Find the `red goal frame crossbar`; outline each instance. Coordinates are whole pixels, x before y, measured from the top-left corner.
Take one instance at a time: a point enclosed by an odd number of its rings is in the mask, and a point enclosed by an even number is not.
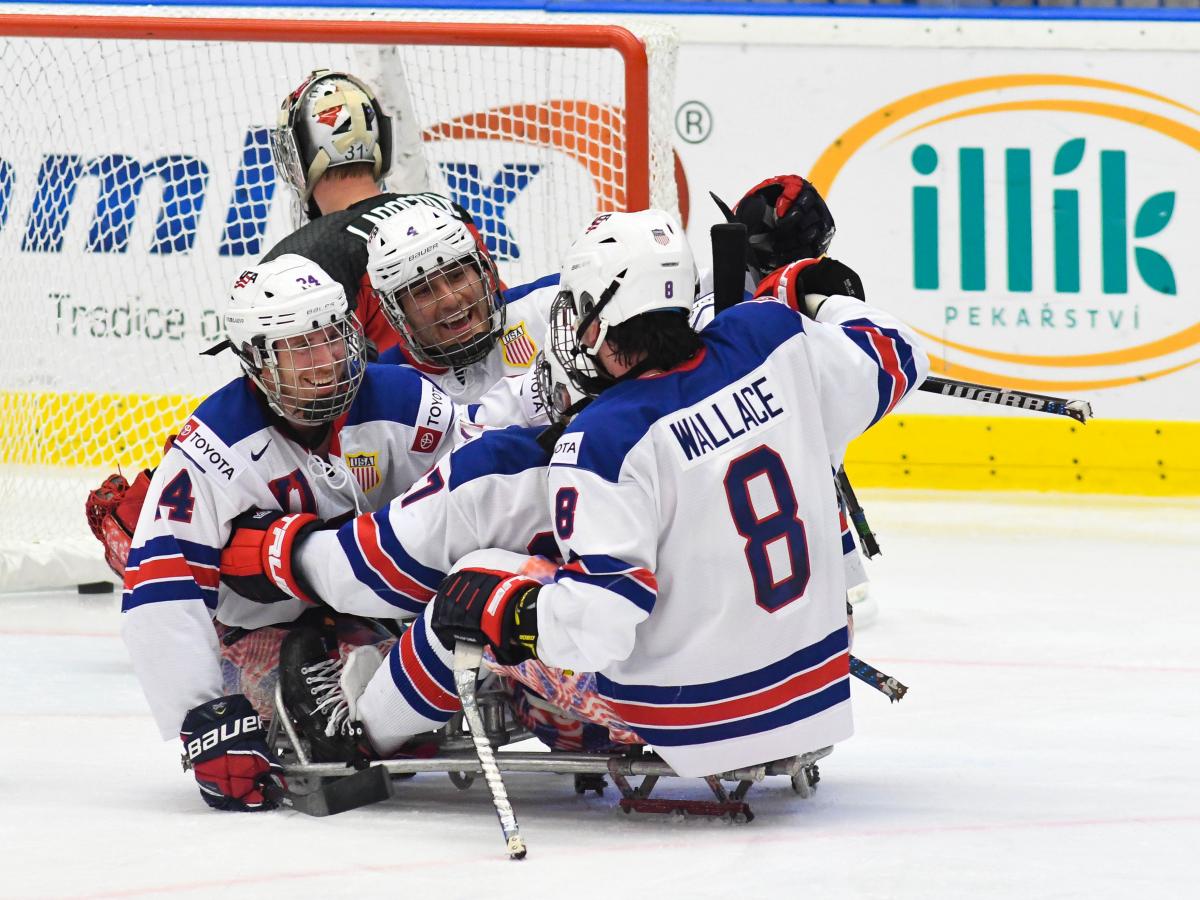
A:
[[[490,23],[320,20],[283,20],[109,16],[21,15],[0,15],[0,36],[117,39],[187,40],[206,41],[233,40],[257,42],[521,47],[525,46],[585,49],[613,49],[621,54],[625,68],[625,176],[626,204],[630,212],[650,206],[650,184],[648,59],[644,45],[634,34],[621,26]]]

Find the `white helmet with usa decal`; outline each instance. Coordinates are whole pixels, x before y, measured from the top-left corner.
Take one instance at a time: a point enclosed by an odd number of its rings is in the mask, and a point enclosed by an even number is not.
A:
[[[694,256],[681,226],[666,211],[651,209],[632,213],[608,213],[597,216],[566,253],[560,276],[560,291],[551,308],[550,333],[552,352],[576,386],[594,395],[606,381],[595,367],[595,358],[610,328],[646,313],[673,310],[689,313],[695,300],[698,278]],[[584,345],[583,338],[594,323],[599,328],[590,345]]]
[[[227,337],[245,372],[264,394],[270,407],[281,416],[297,425],[310,425],[333,421],[351,405],[365,372],[365,340],[350,312],[343,287],[314,262],[292,253],[244,270],[233,283],[223,319]]]

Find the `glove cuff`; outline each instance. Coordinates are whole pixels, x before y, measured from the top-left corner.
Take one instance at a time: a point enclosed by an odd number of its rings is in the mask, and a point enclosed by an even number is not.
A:
[[[499,647],[504,643],[506,623],[511,619],[515,602],[523,598],[526,593],[540,589],[540,584],[521,575],[513,575],[499,584],[493,592],[484,609],[480,623],[480,627],[493,647]]]
[[[293,555],[298,541],[306,534],[320,526],[320,521],[315,515],[308,513],[294,513],[279,517],[269,526],[262,544],[262,568],[268,577],[280,590],[310,605],[317,605],[315,594],[303,580],[293,565]]]

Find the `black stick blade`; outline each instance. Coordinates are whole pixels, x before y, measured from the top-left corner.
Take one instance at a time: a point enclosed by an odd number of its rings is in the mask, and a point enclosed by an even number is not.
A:
[[[714,309],[717,314],[742,301],[744,294],[746,266],[747,229],[744,224],[734,222],[714,225],[711,229],[714,289]]]

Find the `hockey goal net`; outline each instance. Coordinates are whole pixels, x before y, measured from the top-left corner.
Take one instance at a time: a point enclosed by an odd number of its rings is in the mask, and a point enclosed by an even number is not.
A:
[[[398,121],[392,190],[438,190],[472,211],[510,285],[556,271],[565,244],[597,211],[676,205],[670,118],[675,42],[667,28],[628,29],[584,22],[407,21],[391,10],[364,21],[323,9],[319,20],[17,15],[0,17],[0,72],[6,87],[6,141],[0,151],[0,289],[6,327],[0,331],[0,591],[70,585],[109,577],[82,513],[87,490],[118,465],[130,479],[139,468],[156,465],[164,438],[177,430],[199,398],[238,373],[230,358],[197,356],[220,336],[220,309],[232,278],[291,229],[287,190],[275,180],[267,139],[281,98],[316,67],[353,72],[373,84]]]

